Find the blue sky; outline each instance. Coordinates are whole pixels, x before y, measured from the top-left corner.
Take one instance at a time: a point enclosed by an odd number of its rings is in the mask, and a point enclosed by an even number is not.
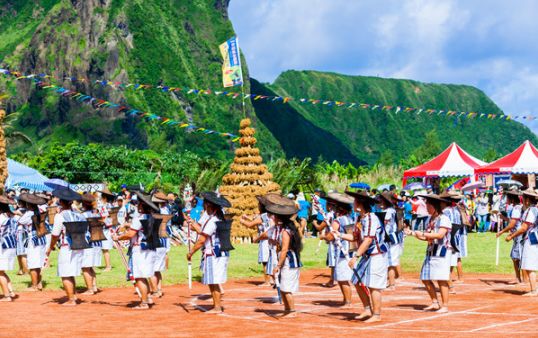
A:
[[[527,114],[538,115],[538,0],[486,0],[280,0],[231,0],[229,14],[240,41],[240,46],[246,56],[251,76],[265,82],[272,82],[281,72],[289,69],[330,71],[352,75],[366,75],[419,80],[425,82],[467,84],[480,88],[496,102],[505,113],[515,115]],[[538,121],[525,123],[538,134]]]

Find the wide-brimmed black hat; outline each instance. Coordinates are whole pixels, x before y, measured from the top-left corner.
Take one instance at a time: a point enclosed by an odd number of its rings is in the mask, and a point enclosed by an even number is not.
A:
[[[460,201],[463,197],[462,195],[454,191],[445,191],[438,196],[441,198],[446,199],[451,201],[456,202]]]
[[[103,195],[106,195],[111,197],[115,197],[115,194],[111,192],[108,188],[109,187],[105,187],[105,188],[99,191],[97,191]]]
[[[53,196],[57,197],[61,200],[68,201],[80,201],[82,198],[82,196],[76,192],[69,188],[65,187],[66,188],[58,188],[52,191]]]
[[[522,193],[525,196],[530,197],[536,199],[538,199],[538,195],[535,190],[531,189],[529,189],[522,191]]]
[[[382,199],[392,205],[396,205],[395,200],[399,200],[399,198],[389,191],[385,191],[379,195]]]
[[[299,211],[294,201],[286,197],[282,196],[278,194],[270,194],[270,196],[266,195],[265,196],[267,203],[265,206],[267,211],[272,214],[285,216],[289,216],[293,215]]]
[[[10,199],[6,196],[4,195],[0,195],[0,204],[9,205],[13,203],[14,201]]]
[[[420,194],[416,196],[418,196],[423,198],[426,199],[427,202],[430,201],[440,202],[451,203],[451,201],[447,199],[443,198],[436,194]]]
[[[133,193],[137,196],[137,200],[145,204],[155,211],[158,212],[160,211],[160,208],[151,201],[151,196],[138,191],[134,191]]]
[[[18,199],[29,204],[38,205],[46,204],[47,201],[45,199],[35,195],[36,194],[23,193],[19,195]]]
[[[521,196],[522,194],[523,193],[518,190],[508,190],[504,191],[504,194],[516,196]]]
[[[95,201],[95,197],[91,194],[92,193],[86,192],[81,197],[82,202],[89,203],[93,203]]]
[[[376,199],[369,196],[367,192],[363,191],[359,191],[355,192],[351,191],[345,191],[345,194],[349,195],[356,199],[373,205],[377,203]]]
[[[354,200],[354,198],[347,194],[345,194],[337,192],[329,192],[325,198],[326,199],[328,203],[339,204],[345,205],[349,205],[353,204]]]
[[[231,207],[231,204],[227,199],[220,195],[214,192],[204,192],[200,194],[204,200],[221,207],[227,208]]]

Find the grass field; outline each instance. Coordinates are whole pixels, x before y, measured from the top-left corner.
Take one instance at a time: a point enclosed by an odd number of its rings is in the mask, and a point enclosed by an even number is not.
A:
[[[469,234],[468,244],[470,256],[463,260],[464,272],[483,273],[512,273],[513,269],[510,257],[511,242],[507,243],[501,238],[499,266],[495,266],[495,257],[496,241],[493,233],[479,234]],[[228,278],[241,278],[257,276],[261,276],[261,265],[257,264],[257,245],[240,244],[235,246],[236,250],[232,251],[228,272]],[[170,270],[164,273],[164,284],[186,283],[187,279],[187,262],[185,257],[187,252],[185,247],[172,247],[170,254]],[[418,277],[423,260],[426,244],[413,238],[406,238],[404,253],[401,260],[403,272],[416,272]],[[97,276],[98,286],[102,288],[111,287],[131,286],[125,279],[125,270],[121,262],[120,257],[116,251],[112,251],[112,260],[113,270],[109,272],[104,272],[101,267],[97,269]],[[318,239],[306,239],[302,255],[302,259],[305,269],[318,268],[324,268],[327,248],[326,244],[322,243],[318,253]],[[51,253],[51,260],[53,267],[44,270],[44,286],[48,289],[60,289],[61,281],[56,275],[56,252]],[[30,279],[28,275],[16,276],[14,271],[9,272],[15,288],[20,291],[28,286]],[[193,259],[193,280],[200,280],[200,272],[198,268],[200,258],[199,253]],[[84,286],[83,278],[77,277],[77,286]]]

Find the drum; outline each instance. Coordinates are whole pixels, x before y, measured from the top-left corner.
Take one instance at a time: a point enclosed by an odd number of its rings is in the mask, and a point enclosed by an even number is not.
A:
[[[50,233],[47,228],[45,224],[45,220],[47,216],[46,214],[42,213],[41,213],[39,218],[38,220],[38,215],[33,215],[32,218],[32,222],[34,230],[36,231],[37,237],[42,237]]]
[[[396,208],[396,215],[397,227],[398,231],[402,231],[405,227],[404,216],[404,210],[401,208]]]
[[[119,225],[118,217],[117,217],[120,207],[111,207],[109,211],[109,217],[111,218],[112,222],[111,226],[115,226]]]
[[[58,207],[54,206],[49,206],[51,207],[47,207],[47,209],[48,221],[51,226],[54,224],[54,220],[55,216],[56,215],[58,211]]]
[[[173,215],[165,214],[152,214],[152,216],[156,219],[160,219],[161,221],[159,228],[159,237],[162,238],[168,238],[169,236],[167,230],[167,226],[168,222],[172,219]]]
[[[152,217],[148,218],[150,219],[140,220],[140,221],[144,235],[145,236],[147,249],[151,250],[155,250],[156,248],[163,247],[159,238],[159,231],[162,220]]]
[[[355,224],[350,224],[345,226],[345,233],[347,234],[354,235],[355,228]],[[358,241],[354,240],[350,242],[349,250],[350,252],[355,251],[358,249]]]
[[[463,225],[467,227],[471,227],[471,223],[465,207],[461,205],[458,205],[457,207],[460,212],[462,220]]]
[[[91,247],[89,243],[87,242],[86,238],[86,234],[88,230],[88,221],[77,221],[73,222],[63,222],[66,229],[67,234],[71,239],[70,246],[71,250],[79,250],[86,249]]]
[[[103,230],[105,225],[101,217],[91,217],[87,219],[89,225],[90,235],[90,242],[96,242],[100,241],[105,240],[107,239],[105,235]]]

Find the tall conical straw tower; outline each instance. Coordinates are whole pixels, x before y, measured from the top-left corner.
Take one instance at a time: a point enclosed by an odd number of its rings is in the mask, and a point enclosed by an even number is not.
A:
[[[232,237],[237,241],[250,241],[250,239],[256,232],[256,230],[246,228],[240,224],[240,218],[242,214],[250,215],[258,213],[258,202],[256,197],[270,192],[277,192],[281,189],[278,184],[272,182],[272,176],[260,155],[260,151],[256,146],[255,130],[251,127],[251,120],[247,118],[240,121],[240,148],[236,149],[234,160],[230,167],[230,172],[223,177],[223,183],[220,189],[220,193],[228,198],[233,206],[226,211],[233,216]]]
[[[6,116],[6,112],[2,108],[3,100],[5,97],[0,92],[0,194],[3,194],[6,180],[8,175],[6,143],[4,129],[4,120]]]

